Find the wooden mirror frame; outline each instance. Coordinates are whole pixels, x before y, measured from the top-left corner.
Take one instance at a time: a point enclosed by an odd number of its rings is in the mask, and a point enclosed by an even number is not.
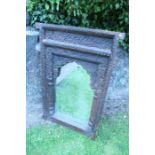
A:
[[[101,117],[109,81],[111,74],[118,42],[118,33],[114,32],[100,30],[96,29],[92,29],[70,26],[56,25],[50,24],[36,23],[36,28],[40,30],[40,43],[41,51],[40,55],[41,57],[41,70],[42,86],[43,108],[43,118],[48,119],[62,125],[75,130],[94,139],[96,136],[96,132],[99,121]],[[56,100],[56,79],[62,66],[68,63],[74,61],[81,65],[90,73],[91,79],[91,85],[94,90],[94,94],[92,106],[88,124],[83,124],[71,119],[63,114],[57,112],[55,108]],[[71,35],[75,36],[75,39],[78,38],[75,43],[71,43],[74,42],[74,36],[72,41],[66,38],[67,35]],[[59,37],[60,33],[64,33],[62,37]],[[107,39],[105,43],[101,39]],[[105,48],[99,46],[103,46],[106,44]],[[99,42],[94,42],[99,39]],[[91,41],[91,36],[93,41]],[[57,35],[56,37],[53,35]]]

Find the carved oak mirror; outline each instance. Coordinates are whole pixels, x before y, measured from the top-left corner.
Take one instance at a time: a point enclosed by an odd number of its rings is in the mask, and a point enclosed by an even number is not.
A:
[[[57,123],[80,132],[92,138],[95,138],[98,124],[101,117],[102,112],[107,89],[110,77],[115,54],[117,47],[117,33],[102,30],[82,28],[70,26],[62,26],[58,25],[37,23],[36,27],[40,29],[41,60],[42,91],[43,101],[44,118],[49,119]]]

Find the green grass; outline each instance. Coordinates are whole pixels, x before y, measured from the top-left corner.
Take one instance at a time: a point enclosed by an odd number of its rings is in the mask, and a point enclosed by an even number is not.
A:
[[[94,141],[76,132],[61,126],[57,125],[39,125],[33,128],[27,130],[27,148],[26,146],[27,155],[128,155],[128,117],[124,118],[125,113],[117,116],[109,118],[108,117],[103,119],[100,127],[97,134],[97,139]],[[57,86],[57,98],[56,96],[57,102],[57,110],[73,116],[82,120],[88,120],[92,102],[93,96],[93,91],[90,86],[90,77],[85,70],[81,66],[75,70],[63,81]]]
[[[90,77],[86,70],[85,70],[80,66],[78,66],[75,70],[70,73],[62,82],[57,85],[56,90],[56,107],[57,111],[62,112],[65,114],[72,116],[72,117],[84,122],[88,122],[91,109],[91,107],[93,99],[93,90],[91,89],[90,82]]]
[[[29,129],[27,129],[27,148],[26,146],[27,155],[128,155],[128,117],[124,118],[124,117],[123,113],[122,115],[116,116],[112,118],[104,118],[101,122],[101,124],[98,131],[96,140],[94,141],[76,132],[61,126],[57,125],[39,125],[33,128]]]

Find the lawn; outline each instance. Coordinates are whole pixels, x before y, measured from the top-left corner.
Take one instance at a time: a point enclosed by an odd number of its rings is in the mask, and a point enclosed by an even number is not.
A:
[[[26,146],[27,155],[128,155],[128,118],[125,114],[121,114],[114,117],[106,117],[102,119],[101,124],[98,130],[96,140],[94,141],[76,132],[61,126],[57,125],[39,125],[33,128],[29,129],[27,129],[27,148]]]
[[[97,137],[95,141],[92,140],[87,137],[69,129],[56,124],[48,125],[39,125],[32,128],[27,129],[26,137],[27,137],[26,143],[27,143],[26,149],[27,155],[128,155],[128,114],[118,114],[111,117],[104,117],[101,122],[97,133]],[[70,115],[83,121],[88,121],[88,117],[90,113],[93,96],[93,91],[90,86],[90,77],[86,71],[81,67],[79,67],[75,70],[66,78],[57,85],[56,92],[57,110],[66,114]]]

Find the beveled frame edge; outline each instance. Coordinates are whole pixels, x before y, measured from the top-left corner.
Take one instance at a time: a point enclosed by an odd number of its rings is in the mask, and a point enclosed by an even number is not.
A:
[[[42,40],[43,43],[48,46],[51,46],[65,49],[74,50],[72,51],[76,50],[75,51],[77,50],[84,53],[99,55],[104,56],[110,56],[111,54],[111,50],[107,49],[102,49],[95,47],[90,47],[82,45],[78,45],[71,43],[66,43],[59,41],[57,41],[49,39],[46,39]]]
[[[56,30],[71,32],[74,31],[74,32],[78,32],[82,30],[82,33],[89,35],[99,36],[108,37],[109,35],[109,38],[113,39],[112,52],[110,56],[110,59],[109,66],[108,66],[105,78],[103,94],[105,94],[101,96],[105,97],[102,99],[102,103],[104,103],[104,101],[106,94],[109,82],[112,69],[114,62],[115,52],[116,54],[118,43],[118,33],[113,33],[101,30],[97,30],[84,28],[80,28],[69,26],[66,27],[66,26],[46,24],[39,23],[40,35],[41,51],[44,51],[46,45],[42,42],[44,38],[44,35],[45,29]],[[75,130],[93,139],[95,139],[96,135],[97,126],[98,126],[104,104],[100,104],[99,108],[98,109],[99,114],[97,114],[97,119],[94,127],[92,131],[91,129],[85,130],[76,128],[70,124],[62,121],[62,120],[56,117],[51,117],[49,110],[50,110],[48,106],[47,103],[47,93],[46,95],[47,86],[46,77],[43,75],[46,75],[45,56],[44,52],[41,52],[41,60],[42,68],[41,66],[42,78],[42,84],[43,102],[44,100],[43,109],[44,111],[43,118],[49,119],[54,121],[55,122],[64,126],[66,126]],[[53,109],[51,110],[52,112],[53,110]],[[38,24],[37,27],[38,29]],[[99,34],[100,33],[102,34]]]

